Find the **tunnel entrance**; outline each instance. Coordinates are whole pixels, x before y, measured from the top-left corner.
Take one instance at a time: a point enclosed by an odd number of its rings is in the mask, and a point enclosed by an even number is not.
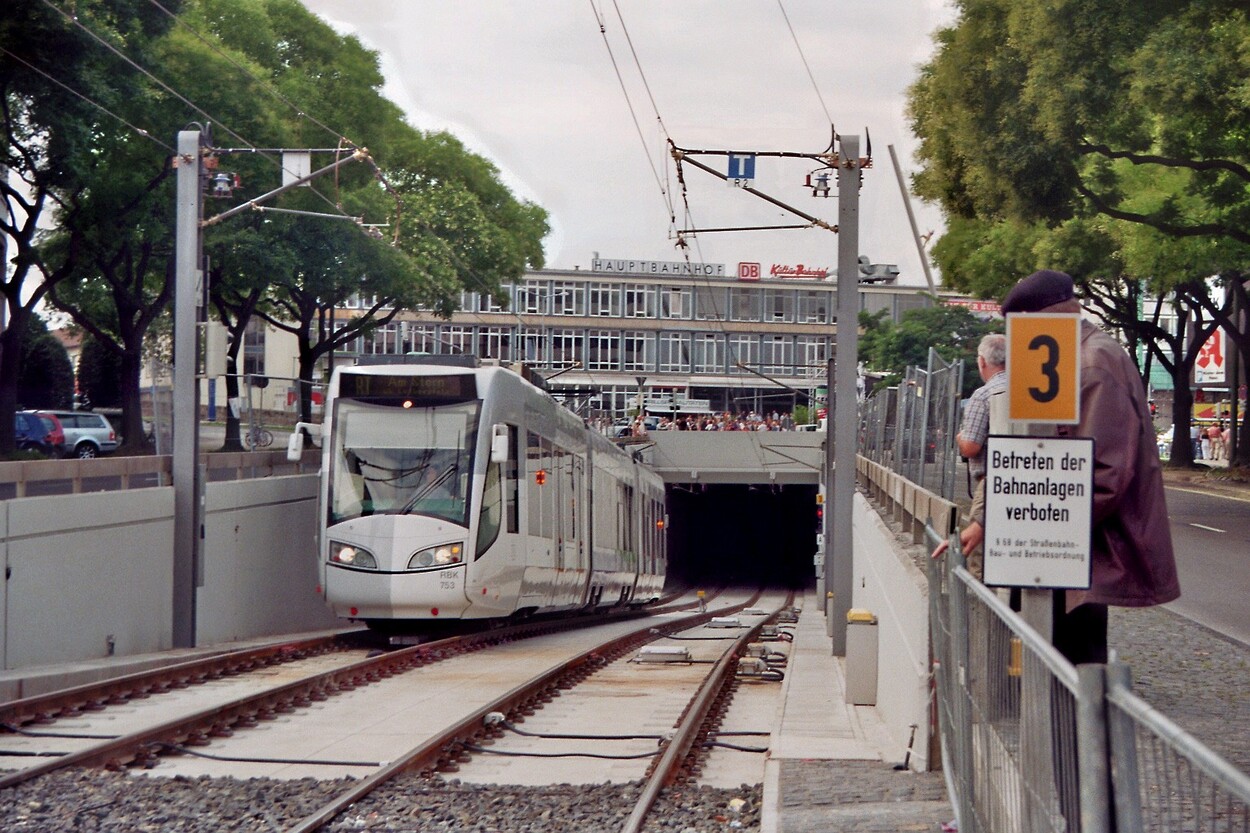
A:
[[[728,585],[797,589],[815,583],[814,555],[816,551],[817,512],[816,485],[671,484],[667,487],[669,580],[692,585]]]

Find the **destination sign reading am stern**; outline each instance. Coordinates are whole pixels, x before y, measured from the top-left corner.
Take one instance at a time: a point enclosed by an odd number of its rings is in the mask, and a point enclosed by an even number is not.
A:
[[[1092,438],[1033,437],[992,435],[987,438],[987,471],[985,479],[984,580],[986,585],[1038,588],[1088,589],[1090,583],[1094,453]]]

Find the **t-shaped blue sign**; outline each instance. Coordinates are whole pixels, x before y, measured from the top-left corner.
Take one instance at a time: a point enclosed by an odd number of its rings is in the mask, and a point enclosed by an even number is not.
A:
[[[749,155],[737,154],[729,154],[727,178],[732,184],[739,185],[755,178],[755,167],[756,157],[753,153]]]

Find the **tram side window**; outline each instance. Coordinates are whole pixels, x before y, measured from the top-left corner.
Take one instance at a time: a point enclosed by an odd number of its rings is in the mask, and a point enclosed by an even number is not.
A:
[[[497,539],[501,525],[503,505],[503,491],[499,464],[490,464],[487,469],[483,492],[475,552],[475,560],[483,555]]]
[[[518,430],[516,426],[508,425],[509,451],[508,459],[505,465],[505,480],[504,487],[506,531],[510,533],[519,533],[519,476],[518,463],[519,459]]]

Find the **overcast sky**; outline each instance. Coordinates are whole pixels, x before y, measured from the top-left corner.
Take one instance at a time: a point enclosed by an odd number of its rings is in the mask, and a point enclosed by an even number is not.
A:
[[[388,97],[402,107],[416,128],[447,130],[497,165],[514,193],[547,209],[553,230],[544,243],[550,268],[589,268],[592,257],[680,261],[669,219],[669,202],[676,209],[678,226],[703,228],[772,225],[803,221],[687,165],[688,197],[683,201],[665,137],[686,148],[821,152],[829,144],[831,118],[841,135],[870,133],[875,167],[866,172],[861,197],[860,252],[876,263],[898,263],[904,285],[924,285],[925,280],[888,150],[894,144],[905,173],[913,171],[914,142],[905,118],[905,91],[932,50],[931,34],[953,16],[945,0],[666,0],[304,0],[308,8],[380,53]],[[833,268],[837,259],[837,238],[827,230],[705,233],[691,242],[692,259],[725,264],[732,275],[739,261]],[[836,223],[838,200],[813,198],[803,184],[809,162],[759,159],[756,188],[813,215]],[[914,201],[920,233],[941,229],[938,210]],[[720,171],[727,163],[723,157],[699,158]],[[631,103],[642,135],[630,115]]]

